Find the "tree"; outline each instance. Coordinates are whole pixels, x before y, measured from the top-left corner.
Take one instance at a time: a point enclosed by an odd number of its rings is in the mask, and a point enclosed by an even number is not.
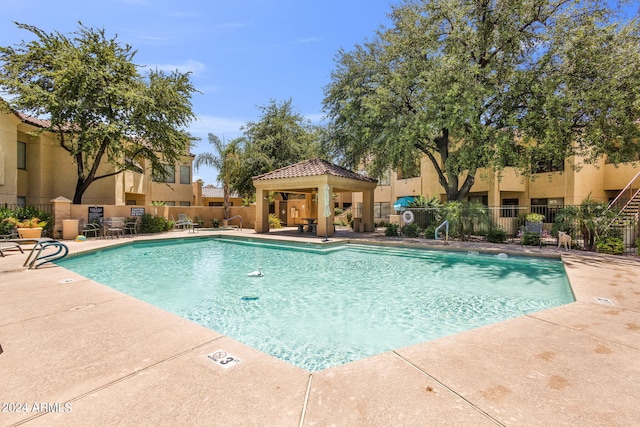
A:
[[[390,28],[379,29],[374,39],[357,46],[351,51],[339,50],[331,82],[325,89],[324,106],[330,120],[332,148],[348,167],[365,162],[373,176],[380,176],[390,168],[409,168],[417,158],[427,155],[449,200],[463,200],[473,186],[478,168],[494,168],[498,171],[507,166],[516,166],[521,173],[529,173],[531,154],[542,152],[549,161],[561,161],[572,156],[591,163],[606,153],[614,163],[630,159],[640,151],[640,130],[636,122],[640,115],[640,41],[637,18],[624,23],[602,0],[408,0],[392,8]]]
[[[27,24],[15,24],[20,28],[28,31],[35,36],[35,40],[28,42],[23,41],[14,47],[0,47],[0,85],[14,96],[9,102],[11,108],[24,111],[37,117],[46,116],[48,125],[42,130],[57,133],[59,145],[71,155],[77,170],[77,180],[73,203],[80,203],[87,188],[97,180],[126,171],[144,172],[140,163],[143,159],[150,163],[155,176],[167,176],[165,164],[174,164],[187,154],[193,139],[184,129],[195,117],[191,109],[190,97],[195,90],[190,82],[189,75],[176,71],[169,74],[156,70],[149,71],[146,77],[142,76],[133,61],[136,52],[128,45],[121,45],[115,37],[108,38],[103,29],[88,28],[80,24],[78,30],[69,37],[58,32],[48,33]],[[109,168],[99,168],[104,164],[110,164]]]
[[[225,219],[229,218],[229,195],[232,187],[235,191],[234,180],[238,174],[241,163],[241,149],[240,145],[243,139],[238,138],[225,145],[216,135],[209,133],[208,138],[209,143],[215,148],[216,153],[205,152],[196,156],[194,163],[194,167],[196,171],[203,165],[215,167],[218,171],[217,180],[223,184],[224,216]]]
[[[242,158],[241,166],[236,175],[236,189],[246,196],[255,192],[252,182],[252,177],[301,161],[321,156],[319,130],[315,127],[299,113],[294,111],[291,99],[281,102],[271,100],[267,106],[259,107],[262,113],[261,118],[255,122],[248,122],[244,128]]]

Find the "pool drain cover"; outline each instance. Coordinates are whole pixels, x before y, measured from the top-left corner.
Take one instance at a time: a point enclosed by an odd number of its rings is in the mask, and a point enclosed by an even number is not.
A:
[[[601,297],[595,297],[596,301],[601,304],[612,305],[613,305],[613,303],[610,299]]]

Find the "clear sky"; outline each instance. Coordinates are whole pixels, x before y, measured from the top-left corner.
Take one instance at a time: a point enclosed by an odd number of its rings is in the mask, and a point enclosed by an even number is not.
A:
[[[341,46],[347,50],[373,36],[376,29],[388,22],[387,14],[399,0],[102,0],[2,0],[0,11],[0,46],[14,45],[31,36],[29,32],[17,29],[13,21],[36,26],[48,32],[57,31],[67,34],[77,30],[79,20],[87,27],[104,28],[109,36],[117,35],[119,41],[132,45],[138,52],[134,59],[139,65],[192,72],[192,81],[199,92],[192,98],[194,111],[198,118],[189,131],[202,139],[192,152],[212,151],[206,139],[209,132],[227,140],[241,135],[240,127],[260,117],[259,106],[266,106],[272,99],[280,101],[291,98],[297,111],[317,123],[322,119],[323,87],[329,83],[336,53]],[[216,170],[203,167],[193,178],[203,178],[206,184],[215,184]]]

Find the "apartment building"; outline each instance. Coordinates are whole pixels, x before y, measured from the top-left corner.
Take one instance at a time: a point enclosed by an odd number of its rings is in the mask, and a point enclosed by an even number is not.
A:
[[[55,134],[48,132],[38,132],[48,124],[46,122],[23,114],[22,113],[0,113],[0,205],[30,205],[47,204],[51,199],[62,196],[73,200],[77,178],[76,167],[69,153],[60,147]],[[147,205],[161,201],[168,205],[183,206],[192,206],[194,197],[191,184],[193,155],[186,153],[181,162],[175,165],[166,165],[169,175],[164,179],[153,179],[150,166],[143,161],[140,166],[147,172],[141,173],[127,171],[94,182],[83,195],[83,204],[96,205]],[[110,171],[111,166],[105,162],[99,170],[99,175]]]
[[[479,169],[474,184],[466,200],[479,202],[489,207],[507,207],[500,210],[500,217],[515,217],[519,211],[532,209],[541,213],[552,212],[564,206],[577,205],[589,195],[593,200],[608,202],[614,199],[629,185],[620,199],[625,202],[633,196],[640,186],[640,162],[616,164],[608,163],[604,158],[595,164],[583,166],[577,170],[570,166],[577,160],[571,157],[559,165],[543,163],[535,165],[531,175],[527,177],[518,174],[514,168],[507,167],[500,175],[486,169]],[[381,178],[374,193],[374,216],[376,221],[388,221],[401,212],[394,211],[393,205],[399,198],[423,195],[427,197],[437,196],[442,202],[446,201],[446,193],[439,183],[437,174],[427,156],[421,158],[419,172],[409,176],[403,175],[401,171],[391,171],[388,175]],[[353,201],[356,212],[362,201],[362,196],[354,192]],[[551,223],[551,217],[546,220]]]

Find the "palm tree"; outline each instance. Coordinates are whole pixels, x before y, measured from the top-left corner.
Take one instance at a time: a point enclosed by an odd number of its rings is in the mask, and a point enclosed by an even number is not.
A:
[[[241,155],[240,145],[241,139],[236,139],[225,145],[216,135],[209,133],[208,138],[209,143],[215,147],[216,153],[205,152],[197,155],[194,162],[194,168],[197,172],[202,165],[215,167],[218,171],[217,181],[222,183],[223,187],[224,207],[224,219],[229,218],[229,198],[230,190],[233,186],[233,179],[240,166],[240,153]]]

